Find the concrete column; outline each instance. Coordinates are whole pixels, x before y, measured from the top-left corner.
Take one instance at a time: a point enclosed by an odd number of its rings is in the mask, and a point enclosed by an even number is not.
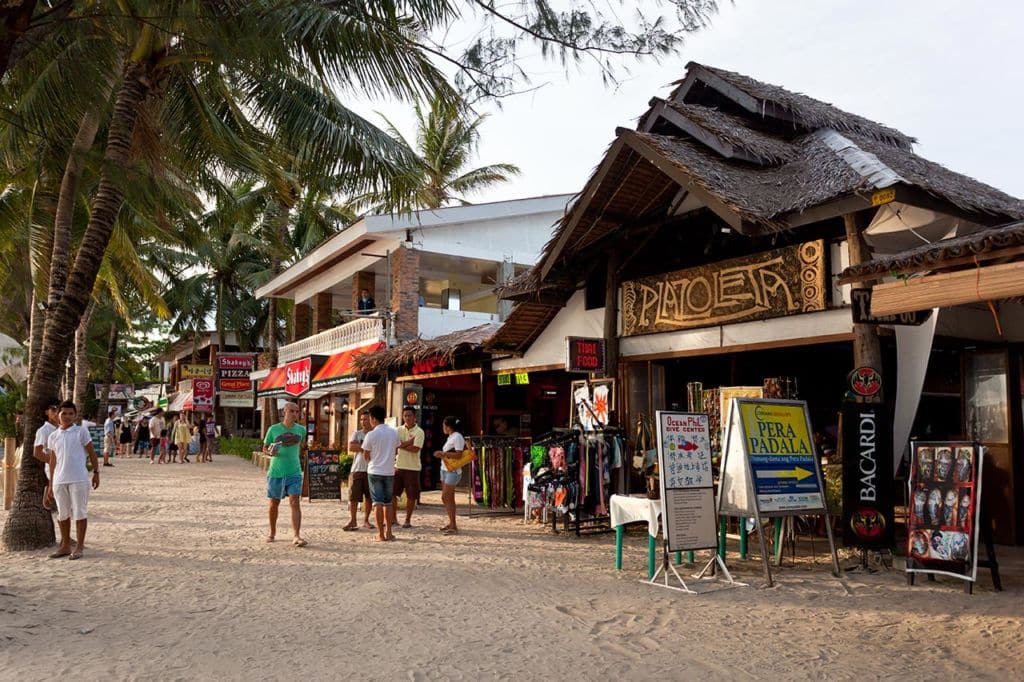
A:
[[[310,333],[311,308],[309,304],[305,303],[296,303],[293,308],[290,341],[292,343],[308,337]]]
[[[313,320],[313,333],[315,334],[329,329],[333,327],[332,294],[329,292],[320,292],[316,294],[314,301]]]
[[[514,277],[514,263],[502,260],[497,267],[496,285],[499,286],[507,285]],[[511,313],[513,302],[506,300],[499,300],[497,304],[497,313],[501,321],[505,321]]]
[[[395,337],[400,343],[418,337],[419,266],[420,256],[419,252],[403,244],[391,254],[391,309],[394,315]]]

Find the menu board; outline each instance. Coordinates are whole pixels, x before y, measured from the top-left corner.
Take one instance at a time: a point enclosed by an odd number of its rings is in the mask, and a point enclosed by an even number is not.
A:
[[[708,416],[704,414],[658,411],[657,416],[657,428],[660,484],[661,490],[663,534],[670,552],[717,548],[717,527],[715,510]]]
[[[340,500],[341,473],[340,450],[308,450],[307,455],[306,477],[308,482],[308,491],[309,499],[335,499]]]
[[[97,456],[102,456],[104,449],[104,430],[102,426],[93,426],[88,428],[88,430],[94,450]]]
[[[977,572],[978,513],[981,490],[981,463],[983,449],[970,442],[913,442],[909,481],[908,554],[907,572],[937,573],[973,581]]]

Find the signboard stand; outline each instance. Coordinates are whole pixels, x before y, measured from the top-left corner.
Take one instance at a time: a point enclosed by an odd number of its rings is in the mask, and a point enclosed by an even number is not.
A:
[[[820,515],[826,517],[826,529],[834,576],[839,577],[839,567],[831,525],[828,520],[821,470],[813,440],[807,405],[805,401],[737,398],[732,401],[727,420],[718,503],[718,515],[748,517],[755,520],[762,563],[768,586],[772,586],[773,582],[763,528],[763,519],[789,516]]]
[[[911,470],[908,479],[908,546],[906,568],[908,585],[914,585],[915,573],[927,574],[929,581],[934,581],[936,575],[946,575],[965,581],[965,592],[972,594],[979,566],[990,570],[995,591],[1002,589],[992,537],[992,524],[983,495],[983,464],[985,449],[972,442],[925,442],[911,441]],[[978,547],[981,541],[985,546],[987,559],[979,559]]]
[[[689,588],[669,559],[670,554],[684,551],[713,550],[712,558],[694,578],[700,579],[711,565],[719,565],[729,584],[736,584],[717,553],[717,532],[708,416],[704,414],[658,411],[656,417],[663,548],[661,565],[649,580],[641,581],[648,584],[693,594],[698,593]],[[674,575],[680,586],[670,585],[669,570]],[[662,575],[662,584],[656,581]]]

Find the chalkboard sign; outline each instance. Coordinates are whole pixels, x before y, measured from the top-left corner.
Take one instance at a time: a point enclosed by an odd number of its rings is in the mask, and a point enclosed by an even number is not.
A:
[[[92,427],[88,427],[88,429],[93,447],[97,456],[102,456],[104,443],[104,430],[102,426],[94,426]]]
[[[308,450],[307,457],[306,475],[308,483],[308,491],[309,499],[341,499],[340,491],[341,477],[340,450]]]

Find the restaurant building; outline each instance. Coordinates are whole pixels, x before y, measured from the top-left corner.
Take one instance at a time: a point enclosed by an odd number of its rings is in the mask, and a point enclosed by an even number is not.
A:
[[[355,359],[413,342],[434,340],[502,322],[512,304],[499,301],[494,292],[495,285],[507,282],[536,263],[552,224],[563,215],[571,195],[557,195],[422,211],[409,216],[385,215],[364,217],[329,240],[255,291],[258,298],[280,298],[294,303],[289,327],[291,342],[280,348],[278,366],[261,368],[252,374],[264,409],[268,399],[299,399],[314,444],[342,447],[356,428],[355,411],[375,400],[394,411],[396,402],[389,399],[389,364],[380,365],[377,372],[359,372]],[[470,381],[451,373],[453,368],[434,362],[421,365],[418,375],[424,380],[448,378],[449,384]],[[473,384],[472,395],[479,396],[479,385]]]
[[[985,309],[966,308],[915,327],[859,316],[855,321],[851,287],[837,280],[843,269],[921,242],[962,235],[1024,217],[1024,205],[1015,198],[916,155],[909,135],[817,100],[736,73],[693,63],[666,99],[654,98],[636,128],[619,128],[605,156],[556,230],[537,266],[501,290],[502,297],[516,303],[504,327],[487,342],[497,372],[556,372],[566,366],[569,337],[590,337],[605,344],[606,366],[588,378],[612,383],[612,420],[629,431],[662,408],[708,412],[716,425],[730,393],[807,399],[822,450],[835,438],[849,371],[867,365],[881,370],[888,401],[895,405],[894,468],[899,468],[908,437],[948,438],[969,433],[964,405],[983,343],[994,341],[995,328]],[[997,539],[1021,540],[1010,507],[995,511]],[[991,458],[994,479],[1007,482],[1015,477],[1008,459]]]

